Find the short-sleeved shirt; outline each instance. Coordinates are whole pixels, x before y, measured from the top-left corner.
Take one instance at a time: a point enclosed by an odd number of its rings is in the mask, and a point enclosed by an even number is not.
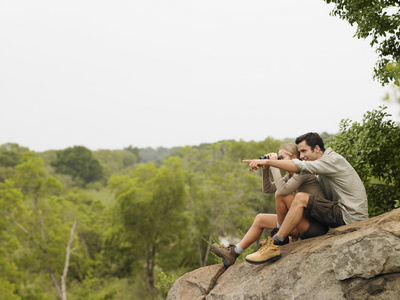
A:
[[[342,211],[344,222],[347,224],[358,221],[364,220],[368,218],[368,203],[365,188],[359,176],[352,166],[348,162],[344,157],[335,152],[329,147],[324,153],[322,157],[314,161],[301,161],[297,159],[293,159],[294,165],[300,170],[300,174],[317,174],[321,186],[327,199],[337,202]]]

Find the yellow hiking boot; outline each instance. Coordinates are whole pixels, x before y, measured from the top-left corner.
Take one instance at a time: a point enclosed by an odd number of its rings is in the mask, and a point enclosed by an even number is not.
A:
[[[268,237],[268,238],[257,252],[250,254],[246,256],[246,260],[248,263],[255,264],[261,264],[267,262],[273,262],[281,258],[281,253],[280,246],[274,244],[274,240],[270,237]]]

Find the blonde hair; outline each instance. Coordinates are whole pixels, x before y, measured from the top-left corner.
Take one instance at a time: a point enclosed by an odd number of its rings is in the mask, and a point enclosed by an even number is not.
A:
[[[287,155],[291,156],[296,155],[296,157],[300,158],[300,154],[299,152],[296,144],[292,143],[289,143],[284,145],[278,150],[283,150]]]

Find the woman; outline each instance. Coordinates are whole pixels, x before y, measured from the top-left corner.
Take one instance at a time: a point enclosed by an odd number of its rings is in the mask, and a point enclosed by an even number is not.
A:
[[[279,169],[267,167],[263,169],[263,191],[266,193],[275,193],[275,202],[277,214],[258,214],[255,219],[252,225],[240,242],[236,245],[231,245],[227,247],[222,247],[215,243],[212,246],[214,253],[218,256],[222,258],[224,264],[227,268],[235,263],[238,256],[261,236],[264,228],[278,230],[286,215],[297,192],[304,192],[309,194],[318,195],[325,197],[317,179],[315,175],[311,174],[293,174],[289,173],[282,177]],[[291,236],[295,237],[299,236],[304,239],[324,234],[328,231],[327,227],[314,223],[310,223],[300,222],[296,230],[291,233]],[[296,144],[290,143],[285,145],[280,148],[279,153],[280,159],[289,160],[300,157]],[[269,159],[273,160],[278,158],[277,153],[268,153]],[[271,182],[269,174],[270,170],[275,182]],[[289,243],[288,237],[283,243]],[[247,260],[251,263],[253,261]]]

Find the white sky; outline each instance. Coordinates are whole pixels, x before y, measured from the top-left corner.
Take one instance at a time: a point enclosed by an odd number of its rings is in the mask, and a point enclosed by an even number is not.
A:
[[[337,133],[341,119],[348,118],[359,122],[366,111],[378,108],[387,89],[372,79],[373,71],[377,56],[367,41],[353,38],[355,30],[346,22],[328,15],[332,8],[322,0],[250,1],[224,0],[128,0],[124,1],[86,0],[55,1],[51,0],[0,0],[0,144],[13,142],[37,151],[65,148],[80,144],[91,149],[121,149],[128,146],[146,147],[195,145],[227,139],[260,141],[269,136],[279,139],[294,137],[309,131]],[[390,113],[397,116],[395,108]]]

